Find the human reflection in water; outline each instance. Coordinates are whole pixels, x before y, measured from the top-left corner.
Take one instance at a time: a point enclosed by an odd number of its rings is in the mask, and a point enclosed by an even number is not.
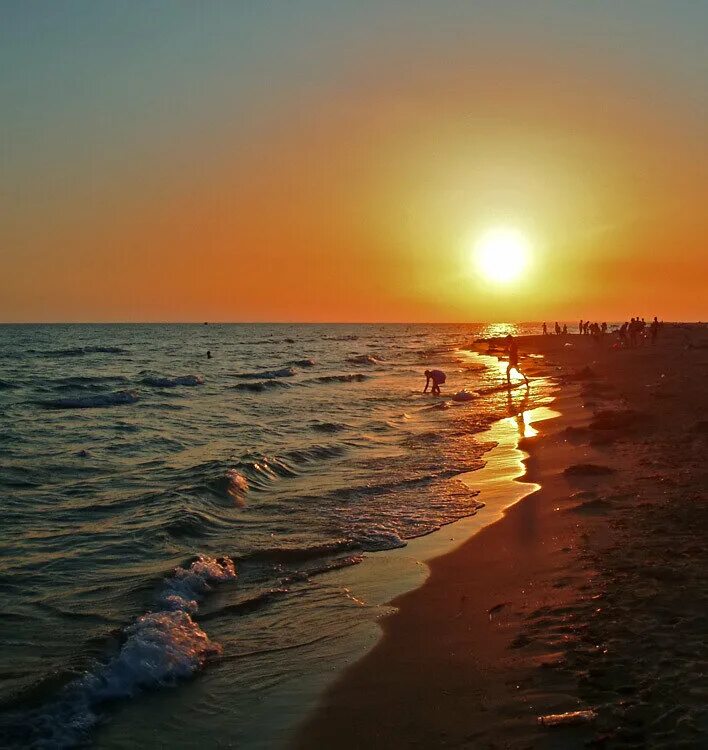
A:
[[[527,390],[519,402],[515,404],[512,398],[511,390],[507,392],[507,410],[509,417],[515,419],[521,437],[528,437],[527,433],[529,426],[525,419],[525,415],[528,410],[529,400],[529,390]]]

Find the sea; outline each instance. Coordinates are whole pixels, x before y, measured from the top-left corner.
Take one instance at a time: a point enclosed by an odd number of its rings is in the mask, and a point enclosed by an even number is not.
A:
[[[508,412],[498,359],[470,351],[472,342],[482,337],[539,332],[539,325],[350,325],[220,324],[0,325],[0,645],[0,746],[7,748],[281,748],[329,683],[376,642],[395,582],[383,567],[366,564],[459,520],[485,513],[473,484],[459,479],[485,465],[485,431]],[[423,393],[424,369],[441,369],[448,375],[440,398]],[[470,398],[454,402],[450,396],[464,390]]]

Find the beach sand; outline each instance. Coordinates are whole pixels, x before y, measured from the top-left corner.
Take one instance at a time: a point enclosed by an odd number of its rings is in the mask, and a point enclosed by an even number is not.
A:
[[[454,550],[429,562],[430,576],[421,587],[394,599],[395,612],[382,620],[383,638],[328,690],[314,714],[306,718],[293,744],[299,748],[515,748],[636,747],[695,748],[708,746],[708,604],[706,534],[708,523],[706,455],[708,432],[705,377],[708,373],[708,327],[663,327],[657,345],[619,351],[611,348],[611,337],[598,346],[590,337],[527,337],[519,340],[522,361],[533,375],[553,378],[560,386],[553,407],[561,417],[538,424],[539,435],[520,441],[528,456],[524,480],[538,483],[541,487]],[[596,718],[570,726],[550,727],[538,723],[542,715],[592,709]]]

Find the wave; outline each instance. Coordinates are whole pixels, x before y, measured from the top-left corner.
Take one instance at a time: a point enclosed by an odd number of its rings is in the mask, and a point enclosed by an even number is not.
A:
[[[366,551],[380,551],[405,547],[407,543],[396,532],[388,530],[370,530],[359,535],[358,540],[359,545]]]
[[[256,453],[244,454],[234,467],[226,472],[226,479],[220,479],[216,486],[233,496],[234,492],[240,493],[241,498],[249,488],[263,489],[270,487],[273,481],[298,477],[302,470],[306,470],[308,465],[342,456],[346,451],[346,446],[338,444],[328,445],[314,444],[304,448],[290,450],[276,456],[269,456]],[[237,488],[232,484],[237,482]]]
[[[310,428],[315,431],[318,432],[330,434],[335,433],[349,429],[349,425],[345,423],[333,422],[323,422],[317,421],[310,424]]]
[[[246,477],[235,469],[228,469],[225,474],[224,479],[224,487],[225,491],[234,501],[237,505],[243,505],[245,496],[248,491],[249,487],[248,481]]]
[[[291,367],[280,368],[282,369],[257,372],[247,372],[234,374],[234,377],[241,379],[251,379],[256,380],[260,379],[265,380],[287,377],[291,377],[296,375],[296,371]]]
[[[248,553],[238,558],[239,564],[246,562],[265,562],[285,564],[304,562],[323,557],[334,555],[343,552],[350,551],[360,548],[357,543],[349,538],[302,547],[277,547],[258,550]]]
[[[289,387],[289,384],[278,380],[263,380],[265,381],[239,383],[228,388],[253,392],[263,392],[270,389],[277,388],[285,388]]]
[[[0,390],[5,390],[14,389],[20,386],[18,386],[18,385],[6,380],[0,379]]]
[[[262,456],[255,457],[245,456],[239,463],[239,470],[247,479],[250,485],[255,487],[264,488],[270,485],[272,481],[284,478],[292,478],[298,476],[298,471],[280,458],[276,457]]]
[[[343,374],[322,376],[305,381],[311,383],[315,382],[324,383],[339,383],[358,382],[362,382],[369,379],[371,377],[363,373],[352,373],[350,374]]]
[[[316,363],[313,359],[307,359],[292,360],[289,364],[294,367],[312,367],[316,365]]]
[[[43,355],[51,357],[72,357],[81,356],[89,354],[126,354],[130,352],[122,347],[112,346],[86,346],[55,350],[50,350],[39,353]]]
[[[133,697],[142,691],[175,685],[203,668],[207,661],[221,653],[221,647],[210,640],[208,636],[192,618],[200,603],[215,583],[223,583],[236,578],[236,569],[231,559],[200,556],[187,568],[178,567],[164,582],[157,599],[157,608],[139,617],[121,632],[122,645],[116,655],[61,688],[58,696],[48,704],[15,717],[18,721],[9,734],[15,745],[36,750],[49,747],[57,749],[74,747],[85,742],[87,733],[100,721],[100,709],[106,702]]]
[[[71,398],[64,398],[36,401],[40,405],[52,409],[67,409],[98,408],[111,406],[132,404],[138,401],[139,397],[136,391],[120,391],[111,393],[86,396],[79,396]]]
[[[307,580],[316,576],[361,563],[364,560],[363,555],[356,554],[338,558],[313,567],[297,571],[287,576],[281,580],[281,584],[286,585],[298,581]]]
[[[227,521],[218,518],[206,511],[193,508],[180,508],[169,520],[163,521],[160,525],[160,531],[176,539],[186,539],[192,541],[224,533],[229,526]]]
[[[199,619],[200,623],[227,616],[240,616],[253,613],[261,609],[289,592],[288,588],[273,588],[245,599],[237,603],[228,605],[200,616]]]
[[[309,463],[315,461],[339,457],[345,453],[345,447],[339,444],[329,445],[324,445],[316,444],[304,449],[294,449],[289,451],[284,454],[286,460],[293,461],[300,464]]]
[[[48,385],[58,390],[69,390],[73,389],[84,390],[89,390],[104,387],[108,385],[115,385],[126,384],[130,381],[124,376],[72,376],[57,378],[47,381]]]
[[[374,365],[383,363],[383,360],[375,356],[366,354],[363,354],[350,357],[346,359],[347,362],[355,364],[370,365]]]
[[[199,375],[189,374],[191,375],[179,376],[173,378],[165,377],[147,376],[142,379],[142,383],[152,387],[169,388],[173,388],[179,386],[194,386],[203,385],[205,381],[203,377]]]

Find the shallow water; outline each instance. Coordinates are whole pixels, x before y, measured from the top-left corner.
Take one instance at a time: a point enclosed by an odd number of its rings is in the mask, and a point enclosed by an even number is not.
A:
[[[281,743],[293,721],[335,670],[354,655],[349,639],[380,613],[346,588],[346,571],[367,553],[402,547],[408,541],[475,513],[477,491],[457,477],[482,466],[486,446],[477,435],[506,410],[506,395],[495,390],[501,373],[464,349],[476,336],[505,332],[505,326],[110,325],[112,326],[0,326],[0,487],[3,499],[0,684],[2,745],[12,747],[72,747],[84,743],[113,748],[161,743],[184,747],[271,747]],[[465,388],[486,394],[466,403],[438,409],[442,402],[421,394],[426,368],[446,370],[445,395]]]

